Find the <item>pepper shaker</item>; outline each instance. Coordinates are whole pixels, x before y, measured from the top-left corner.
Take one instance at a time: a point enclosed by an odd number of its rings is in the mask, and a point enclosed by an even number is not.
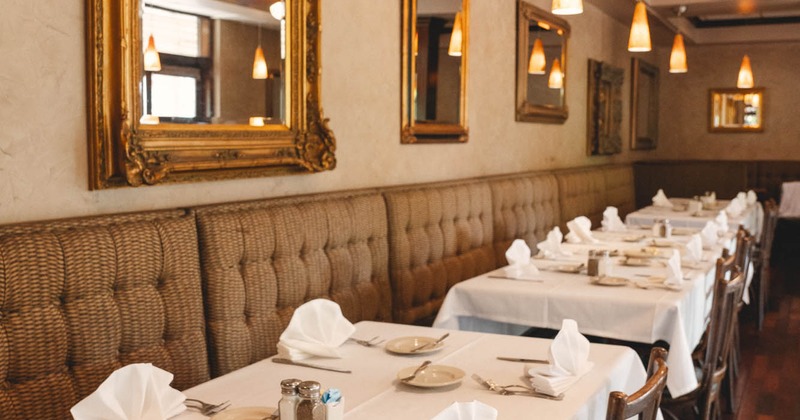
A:
[[[321,387],[319,383],[314,381],[303,381],[298,386],[298,390],[300,399],[296,408],[296,420],[325,420],[326,416],[326,410],[325,406],[322,402],[320,393]]]
[[[588,276],[593,277],[597,277],[599,274],[599,261],[600,263],[599,257],[596,251],[590,250],[588,255],[587,266],[587,272]]]

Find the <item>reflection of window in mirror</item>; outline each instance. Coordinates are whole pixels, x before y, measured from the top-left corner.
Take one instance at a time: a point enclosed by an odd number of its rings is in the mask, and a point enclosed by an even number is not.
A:
[[[141,88],[143,123],[224,124],[248,125],[283,124],[286,120],[284,71],[285,67],[285,24],[282,15],[273,16],[267,9],[266,3],[259,9],[235,5],[225,10],[223,19],[220,10],[205,8],[201,1],[176,3],[164,0],[147,0],[142,17],[142,34],[145,70]],[[161,64],[153,66],[154,58]]]
[[[416,82],[415,119],[420,122],[431,121],[456,124],[460,122],[461,74],[461,16],[459,12],[461,1],[444,2],[433,0],[418,0],[417,7],[416,34]]]
[[[751,89],[712,89],[710,101],[710,132],[730,132],[763,131],[763,88],[755,88]]]

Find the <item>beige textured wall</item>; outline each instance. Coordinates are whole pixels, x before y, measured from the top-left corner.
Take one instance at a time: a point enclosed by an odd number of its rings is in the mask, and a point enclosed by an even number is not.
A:
[[[669,75],[667,66],[669,50],[659,51],[662,65],[661,72],[660,119],[659,131],[660,142],[655,157],[665,159],[773,160],[800,160],[800,121],[797,103],[800,68],[800,42],[785,43],[694,46],[687,46],[689,72],[681,75]],[[760,133],[708,133],[709,88],[735,88],[741,60],[745,52],[750,58],[756,86],[765,88],[764,131]]]
[[[401,145],[399,140],[400,122],[400,1],[350,0],[322,1],[323,107],[338,140],[338,168],[328,173],[96,191],[88,191],[87,174],[84,27],[84,0],[4,0],[0,23],[0,111],[0,223],[182,206],[383,185],[433,181],[537,169],[545,169],[629,161],[653,153],[625,151],[619,156],[590,158],[585,156],[587,58],[608,61],[629,70],[629,56],[625,49],[628,28],[606,16],[587,3],[584,14],[567,18],[573,29],[567,66],[569,118],[564,126],[514,122],[516,0],[472,0],[468,117],[470,137],[468,144],[432,145]],[[627,145],[628,114],[626,110],[622,134]],[[537,6],[548,9],[550,0],[535,0]],[[754,53],[754,69],[760,71],[760,57]]]

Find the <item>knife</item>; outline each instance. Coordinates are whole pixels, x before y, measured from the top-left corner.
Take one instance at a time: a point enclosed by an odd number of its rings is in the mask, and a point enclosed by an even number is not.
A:
[[[351,371],[349,370],[331,367],[314,364],[304,362],[294,361],[284,358],[274,358],[271,360],[275,363],[278,363],[305,367],[318,369],[337,372],[344,373],[351,373]]]
[[[520,358],[508,357],[504,357],[498,356],[497,359],[499,360],[517,362],[532,363],[549,364],[550,362],[546,360],[534,359]]]
[[[513,280],[517,280],[531,282],[544,282],[544,280],[538,279],[524,279],[506,276],[496,275],[488,275],[489,278],[502,279]]]

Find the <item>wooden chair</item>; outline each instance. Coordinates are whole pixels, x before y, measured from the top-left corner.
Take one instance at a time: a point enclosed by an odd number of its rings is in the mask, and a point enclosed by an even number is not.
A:
[[[758,332],[762,330],[764,317],[769,308],[770,273],[771,267],[770,262],[772,246],[773,241],[778,218],[778,207],[774,199],[770,199],[764,203],[764,218],[759,243],[754,254],[753,260],[755,269],[753,281],[751,287],[753,291],[752,295],[756,298],[751,302],[755,308]]]
[[[656,419],[663,391],[666,385],[668,370],[666,363],[667,351],[660,347],[654,347],[651,351],[648,366],[648,379],[642,388],[630,395],[617,391],[610,392],[606,420],[625,420],[637,414],[640,420],[652,420]]]
[[[682,420],[690,418],[711,419],[720,417],[719,396],[723,379],[727,371],[727,359],[732,341],[734,315],[743,292],[744,278],[742,271],[736,265],[736,255],[717,259],[713,301],[703,362],[701,368],[698,387],[687,394],[674,398],[665,395],[661,403],[662,413],[666,419]]]
[[[725,396],[726,408],[728,412],[734,412],[738,404],[736,389],[736,385],[739,371],[740,349],[740,315],[744,305],[743,297],[744,291],[743,287],[742,294],[738,300],[734,314],[732,330],[732,343],[728,355],[728,366],[729,370],[723,391]],[[735,265],[741,269],[744,283],[750,274],[751,265],[755,244],[755,239],[748,230],[739,225],[736,240]],[[751,296],[751,304],[755,296]]]

